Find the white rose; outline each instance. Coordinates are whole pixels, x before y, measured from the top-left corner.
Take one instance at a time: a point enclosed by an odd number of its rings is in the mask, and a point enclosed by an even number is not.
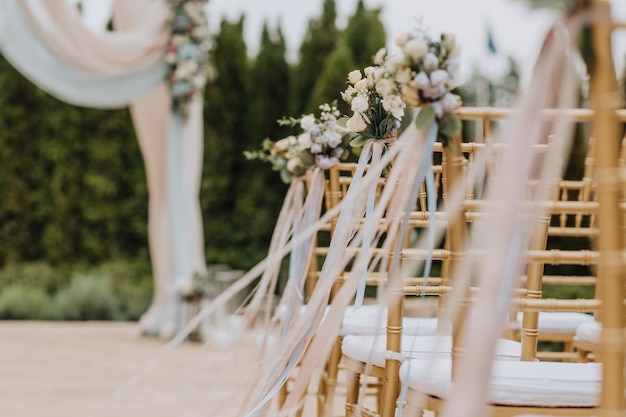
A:
[[[291,173],[298,175],[298,174],[302,173],[304,167],[300,159],[298,158],[291,158],[287,163],[287,170]]]
[[[456,83],[456,80],[458,80],[460,76],[460,61],[457,57],[453,59],[448,59],[445,64],[446,69],[453,83]]]
[[[394,42],[397,46],[401,47],[405,45],[409,38],[409,34],[407,32],[400,34],[394,41]]]
[[[316,122],[315,117],[312,113],[301,118],[300,125],[303,130],[309,130],[315,123]]]
[[[366,94],[358,94],[352,101],[351,106],[351,110],[355,112],[356,113],[362,113],[368,110],[369,108],[369,100]]]
[[[422,37],[417,37],[407,41],[404,45],[404,53],[413,60],[416,61],[420,59],[425,55],[428,50],[428,45],[426,40]]]
[[[387,55],[387,49],[383,47],[384,48],[379,49],[376,53],[373,60],[376,65],[379,65],[383,63]]]
[[[400,96],[396,95],[392,95],[384,98],[381,102],[384,109],[394,117],[400,121],[404,115],[404,109],[406,105]]]
[[[313,154],[317,154],[322,152],[323,150],[323,149],[322,145],[316,142],[317,143],[313,143],[310,148],[310,152]]]
[[[383,79],[378,80],[375,87],[378,94],[384,97],[385,97],[392,94],[396,91],[396,87],[394,81],[390,79],[386,78],[381,78]]]
[[[442,100],[443,108],[445,112],[451,112],[457,109],[461,106],[461,98],[457,95],[449,92],[444,95],[444,96]]]
[[[424,68],[428,71],[432,71],[439,67],[439,60],[436,55],[430,52],[429,52],[424,55],[423,64],[424,62]]]
[[[328,144],[331,148],[335,148],[339,146],[341,143],[342,135],[334,132],[328,132]]]
[[[348,120],[347,125],[348,129],[351,131],[356,133],[364,131],[367,127],[367,124],[363,117],[360,113],[356,113]]]
[[[438,86],[442,84],[446,84],[450,79],[450,77],[447,71],[439,69],[434,71],[430,74],[430,80],[432,85],[434,86]]]
[[[368,78],[364,78],[356,82],[354,86],[356,90],[360,91],[362,90],[366,90],[368,87]]]
[[[404,68],[402,69],[396,73],[396,81],[400,84],[407,84],[411,81],[412,77],[412,72],[410,68]]]
[[[443,105],[442,100],[438,100],[431,103],[432,106],[435,111],[437,118],[441,118],[442,117],[444,113],[444,109]]]
[[[306,132],[299,135],[298,140],[299,145],[303,148],[305,148],[305,149],[310,147],[312,142],[310,133]]]
[[[316,163],[318,167],[325,170],[330,168],[334,165],[329,157],[319,155],[316,159]]]
[[[290,137],[289,137],[278,140],[273,146],[272,149],[272,153],[276,153],[281,152],[287,150],[290,144]]]
[[[419,89],[425,89],[430,87],[431,85],[429,76],[424,72],[419,72],[411,82],[411,85]]]
[[[362,79],[362,75],[360,70],[352,70],[348,75],[348,80],[351,84],[355,84]]]
[[[374,67],[373,66],[369,66],[365,68],[364,69],[364,73],[366,77],[369,77],[373,75],[374,71]]]

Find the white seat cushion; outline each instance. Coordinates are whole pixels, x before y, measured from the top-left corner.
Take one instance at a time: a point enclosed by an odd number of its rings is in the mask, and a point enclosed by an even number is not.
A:
[[[381,367],[385,366],[385,361],[388,354],[386,350],[386,339],[384,335],[374,336],[359,336],[352,335],[344,337],[342,344],[342,352],[344,356],[361,362]],[[435,356],[439,356],[450,357],[452,349],[452,337],[448,335],[402,335],[402,358],[427,358]],[[521,356],[521,343],[510,340],[502,339],[498,341],[496,349],[496,355],[500,359],[519,360]]]
[[[575,334],[577,328],[581,323],[590,322],[594,320],[593,316],[584,313],[572,312],[539,312],[538,329],[540,333],[563,334]],[[511,328],[515,330],[520,330],[522,325],[523,316],[523,312],[518,312],[515,322],[510,323]]]
[[[385,334],[387,322],[387,310],[376,305],[367,304],[356,308],[349,305],[345,312],[340,331],[340,335],[372,335]],[[437,318],[417,318],[407,317],[403,319],[403,330],[405,334],[416,335],[431,335],[435,333],[437,329]],[[281,304],[275,311],[274,317],[279,320],[285,320],[287,313],[287,308]],[[300,313],[303,313],[306,306],[300,306]],[[329,310],[327,308],[325,313]]]
[[[575,339],[578,340],[591,343],[598,343],[599,341],[602,328],[602,324],[600,322],[593,320],[593,321],[581,323],[576,330]]]
[[[558,407],[593,407],[598,405],[601,387],[602,372],[600,363],[535,362],[517,361],[494,361],[490,385],[489,400],[491,404],[517,406]],[[403,382],[408,381],[408,386],[421,392],[441,398],[446,398],[450,387],[451,357],[439,357],[428,359],[416,359],[405,362],[400,369],[400,377]]]

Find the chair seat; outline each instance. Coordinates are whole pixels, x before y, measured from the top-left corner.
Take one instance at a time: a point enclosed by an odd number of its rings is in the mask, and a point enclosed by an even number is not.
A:
[[[593,316],[584,313],[572,312],[540,312],[539,316],[538,325],[539,333],[560,334],[575,334],[576,330],[581,323],[592,322],[594,321]],[[516,321],[511,323],[510,324],[512,330],[520,330],[522,325],[523,316],[523,312],[517,312]]]
[[[594,320],[592,321],[582,323],[577,327],[575,335],[575,340],[591,343],[595,344],[599,342],[602,326],[600,322]]]
[[[598,407],[600,397],[602,376],[601,363],[579,363],[557,362],[494,361],[490,383],[489,400],[492,405],[550,407]],[[450,387],[451,357],[435,357],[430,359],[415,359],[405,362],[400,369],[400,379],[407,382],[410,388],[443,399],[447,397]]]
[[[361,362],[384,368],[386,359],[388,355],[386,349],[386,339],[384,335],[376,336],[359,336],[351,335],[344,338],[342,344],[342,352],[345,357]],[[452,337],[448,335],[402,335],[402,357],[411,359],[428,358],[435,356],[439,356],[450,357],[452,349]],[[496,351],[496,355],[501,359],[518,361],[521,356],[521,343],[515,341],[504,339],[498,341]]]
[[[354,309],[354,306],[348,306],[345,312],[340,331],[340,335],[376,335],[386,333],[387,315],[387,310],[376,305],[364,305]],[[407,317],[403,319],[403,331],[409,335],[431,335],[435,333],[437,329],[437,318],[419,318]],[[280,306],[276,309],[274,317],[279,320],[284,320],[287,314],[287,310],[284,306]],[[307,306],[304,305],[300,307],[301,314]],[[325,312],[328,312],[328,307]]]

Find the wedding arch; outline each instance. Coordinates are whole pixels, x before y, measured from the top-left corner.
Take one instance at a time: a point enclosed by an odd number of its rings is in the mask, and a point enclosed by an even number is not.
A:
[[[203,12],[206,1],[191,0],[115,0],[113,8],[113,30],[96,33],[84,25],[78,10],[66,0],[3,0],[0,4],[0,52],[23,75],[47,93],[70,104],[88,107],[109,109],[129,107],[132,119],[145,163],[149,195],[149,243],[154,279],[154,293],[151,305],[140,321],[140,328],[143,332],[172,334],[180,327],[176,289],[192,279],[193,274],[205,272],[204,244],[201,212],[198,199],[202,161],[203,133],[203,104],[200,92],[205,82],[202,65],[207,53],[199,39],[206,36],[206,27],[200,27],[205,18]],[[182,33],[175,33],[176,27],[183,27]]]

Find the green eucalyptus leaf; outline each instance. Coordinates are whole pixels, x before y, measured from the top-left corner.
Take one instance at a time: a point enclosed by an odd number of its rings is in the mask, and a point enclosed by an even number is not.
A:
[[[291,175],[286,169],[280,171],[280,177],[282,181],[286,184],[292,183],[291,182],[292,177]]]
[[[361,135],[359,135],[353,139],[350,143],[351,146],[354,147],[360,147],[364,145],[364,144],[367,140],[367,138]]]
[[[428,129],[436,117],[436,112],[432,105],[428,104],[423,106],[422,106],[420,110],[415,119],[416,127],[420,130],[424,130]]]
[[[449,138],[456,136],[461,133],[462,124],[461,120],[458,115],[450,113],[446,113],[439,122],[439,130],[441,134]]]
[[[343,128],[347,128],[347,123],[349,119],[347,116],[344,116],[336,120],[336,124],[341,127]]]

